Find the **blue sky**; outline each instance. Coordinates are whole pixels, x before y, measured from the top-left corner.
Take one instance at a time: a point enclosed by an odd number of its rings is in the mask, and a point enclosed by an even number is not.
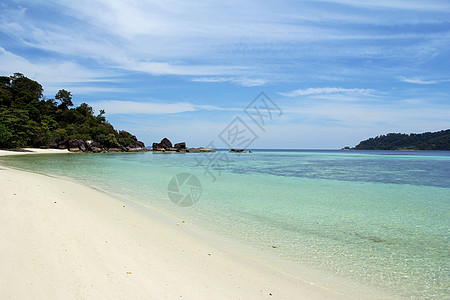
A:
[[[134,133],[147,144],[167,137],[174,141],[186,141],[190,147],[213,143],[218,147],[227,146],[219,136],[237,116],[258,136],[250,146],[254,148],[338,148],[356,145],[360,140],[390,132],[424,132],[450,128],[450,1],[383,0],[373,1],[347,0],[312,1],[197,1],[79,0],[75,1],[7,0],[0,2],[0,74],[7,75],[19,72],[42,83],[47,97],[52,98],[59,89],[71,90],[76,105],[86,101],[97,110],[104,108],[108,120],[118,129],[124,129]],[[283,113],[266,114],[264,127],[259,127],[243,110],[263,91]]]

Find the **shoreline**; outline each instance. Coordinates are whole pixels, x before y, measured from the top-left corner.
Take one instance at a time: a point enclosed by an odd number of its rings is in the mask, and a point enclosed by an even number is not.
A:
[[[161,274],[166,274],[165,278],[170,277],[173,272],[200,273],[203,280],[207,279],[204,285],[192,283],[190,277],[182,279],[187,283],[179,283],[180,296],[173,293],[170,283],[153,280],[150,270],[140,270],[139,282],[149,281],[155,289],[161,289],[162,294],[154,295],[148,291],[144,294],[137,294],[133,291],[140,288],[136,286],[125,291],[115,291],[123,297],[136,296],[143,297],[170,298],[182,296],[186,298],[204,299],[213,297],[227,299],[232,298],[259,299],[267,296],[271,299],[295,298],[299,296],[316,299],[393,299],[397,297],[381,291],[344,278],[306,267],[285,259],[266,249],[260,249],[209,231],[194,224],[187,223],[163,212],[141,203],[71,179],[3,166],[0,163],[0,174],[5,174],[5,171],[16,173],[15,178],[22,191],[30,189],[28,182],[38,180],[40,188],[36,188],[32,195],[41,195],[37,200],[51,202],[55,195],[49,192],[54,187],[70,191],[62,191],[64,196],[69,196],[70,211],[66,211],[66,216],[73,220],[78,215],[86,215],[80,211],[87,211],[90,219],[81,218],[74,221],[75,226],[85,226],[78,223],[93,222],[98,217],[104,218],[107,213],[112,220],[119,218],[119,221],[98,225],[93,231],[113,233],[117,225],[116,222],[139,228],[140,236],[131,231],[122,232],[123,227],[117,231],[122,233],[119,244],[125,245],[130,242],[143,248],[124,249],[120,248],[110,249],[114,256],[127,257],[134,257],[137,250],[139,259],[148,265],[158,265]],[[112,270],[105,270],[105,264],[99,265],[95,262],[87,267],[85,263],[91,261],[89,253],[81,251],[80,245],[72,244],[73,250],[81,259],[80,264],[94,274],[103,271],[110,274]],[[89,241],[98,246],[98,242],[91,232],[72,232],[73,225],[57,223],[60,236],[68,236],[87,235]],[[59,216],[41,208],[31,213],[31,218],[59,219]],[[161,267],[162,259],[148,263],[151,259],[142,254],[144,250],[152,253],[156,252],[166,254],[165,267]],[[115,283],[104,282],[112,278],[102,278],[100,281],[104,287],[121,286],[130,279],[119,278],[116,273]],[[7,241],[17,249],[26,248],[33,237],[26,236],[26,240],[18,239]],[[89,298],[94,292],[96,298],[104,296],[102,289],[83,294],[84,290],[79,289],[70,294]],[[21,199],[20,211],[11,211],[7,215],[21,215],[32,199]],[[144,244],[139,237],[155,233],[154,244]],[[60,239],[53,239],[47,235],[54,233],[42,230],[43,240],[55,243],[63,243]],[[0,262],[3,266],[9,262],[5,253],[6,248],[0,247]],[[193,261],[187,268],[184,262],[180,263],[180,254],[189,256]],[[44,154],[50,152],[39,148],[37,152],[20,152],[20,154]],[[0,275],[0,294],[5,294],[1,286],[10,287]],[[0,227],[15,231],[5,226],[0,211]],[[173,241],[186,248],[173,249]],[[196,286],[197,293],[192,295],[190,286]],[[62,259],[62,252],[52,254],[58,259]],[[4,179],[0,176],[0,186],[6,186]],[[39,245],[34,248],[42,248],[48,250],[48,245]],[[98,254],[99,250],[92,246],[90,251]],[[129,214],[122,214],[124,209],[134,211]],[[46,228],[48,224],[29,225]],[[149,228],[158,229],[158,233],[149,232]],[[81,281],[78,276],[66,280]],[[67,151],[55,150],[59,153],[71,153]],[[19,182],[23,177],[27,177],[23,184]],[[37,216],[38,212],[45,212],[44,216]],[[5,207],[5,199],[1,198],[2,206]],[[112,211],[111,206],[122,208]],[[108,254],[105,258],[101,260],[111,260]],[[207,267],[198,267],[208,262]],[[20,259],[30,260],[28,256]],[[8,183],[8,192],[12,191]],[[0,149],[0,156],[5,152]],[[171,260],[177,261],[173,263],[167,263]],[[113,266],[114,262],[106,264]],[[21,291],[24,287],[16,288]],[[17,236],[24,236],[18,232]],[[25,264],[35,263],[29,261]],[[29,275],[29,270],[24,271]]]
[[[7,298],[31,298],[45,296],[96,298],[101,297],[141,297],[170,298],[179,297],[195,299],[220,298],[244,298],[249,299],[266,297],[282,299],[298,296],[319,299],[333,299],[348,298],[322,288],[306,283],[264,265],[218,247],[219,243],[209,242],[188,232],[193,228],[182,223],[157,217],[158,212],[152,212],[156,217],[151,217],[137,208],[100,191],[66,180],[9,168],[1,166],[0,171],[1,196],[0,229],[1,240],[6,241],[0,248],[0,264],[4,267],[0,280],[0,296]]]
[[[19,149],[10,149],[8,150],[4,149],[0,149],[0,156],[25,155],[38,154],[63,154],[72,153],[66,149],[50,149],[30,148],[21,148]]]

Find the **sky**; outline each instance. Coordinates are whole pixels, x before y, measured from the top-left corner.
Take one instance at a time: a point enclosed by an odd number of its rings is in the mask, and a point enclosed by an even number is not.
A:
[[[382,0],[372,1],[350,0],[207,1],[99,0],[1,0],[0,5],[0,75],[8,76],[18,72],[42,84],[46,98],[52,98],[60,88],[71,91],[75,106],[85,102],[98,111],[104,108],[107,120],[117,128],[131,132],[148,145],[165,137],[175,142],[186,141],[188,146],[200,146],[262,148],[333,149],[355,145],[362,140],[390,132],[415,133],[450,129],[450,0]]]

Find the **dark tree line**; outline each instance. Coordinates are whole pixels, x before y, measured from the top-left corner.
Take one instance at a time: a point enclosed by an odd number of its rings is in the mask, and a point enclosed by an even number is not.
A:
[[[45,147],[66,140],[92,140],[107,147],[129,146],[133,141],[133,136],[125,131],[117,132],[111,124],[107,122],[104,116],[105,111],[101,110],[99,114],[95,115],[93,109],[88,104],[83,103],[77,107],[73,107],[71,92],[62,89],[56,94],[54,99],[46,99],[43,95],[43,88],[39,83],[26,77],[22,74],[16,73],[12,76],[0,76],[0,148],[39,147]]]
[[[386,135],[383,135],[360,142],[354,149],[359,150],[445,150],[450,151],[450,129],[436,132],[429,132],[418,134],[410,134],[390,133]]]

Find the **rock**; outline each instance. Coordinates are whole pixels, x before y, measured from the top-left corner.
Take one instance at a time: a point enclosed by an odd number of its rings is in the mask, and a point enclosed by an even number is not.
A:
[[[92,148],[99,148],[100,146],[100,144],[95,142],[91,140],[87,140],[85,141],[86,147],[86,151],[92,151]]]
[[[152,146],[152,150],[155,151],[165,151],[165,149],[161,144],[157,143],[153,143]]]
[[[163,148],[168,149],[173,147],[171,141],[169,139],[165,138],[163,138],[160,143],[160,144]]]
[[[155,151],[163,151],[161,152],[168,151],[176,151],[176,149],[174,149],[170,140],[166,138],[163,138],[160,143],[153,143],[152,146],[152,150]],[[170,150],[173,149],[175,150]]]
[[[93,146],[91,146],[90,151],[94,153],[99,153],[103,151],[101,148]]]
[[[134,140],[133,141],[128,147],[131,148],[139,148],[147,150],[144,143],[140,141]]]
[[[54,142],[51,142],[48,146],[49,148],[56,149],[58,148],[58,143]]]
[[[217,152],[213,149],[209,148],[200,147],[198,148],[188,148],[187,147],[186,152],[191,153],[205,153],[212,152],[210,153]]]
[[[86,144],[84,140],[77,140],[78,144],[78,148],[82,151],[85,152],[87,147],[86,148]]]
[[[233,153],[248,153],[243,149],[233,149],[235,148],[232,149],[228,152]]]
[[[201,147],[197,148],[187,148],[186,146],[186,142],[181,142],[176,144],[172,146],[172,143],[166,138],[165,138],[159,143],[153,143],[152,148],[153,152],[174,152],[187,153],[185,152],[194,153],[211,152],[215,152],[215,150],[208,148]]]
[[[177,150],[186,149],[186,143],[184,142],[179,142],[181,143],[176,143],[174,146],[174,148],[179,149]]]
[[[135,147],[137,148],[126,147],[128,153],[129,152],[144,152],[149,150],[144,147]]]
[[[68,149],[68,144],[69,140],[65,140],[58,142],[58,149]]]
[[[84,141],[82,140],[69,140],[68,143],[68,148],[70,152],[73,152],[86,151],[86,146]]]
[[[148,151],[143,142],[137,140],[135,136],[132,137],[132,142],[126,147],[122,145],[118,145],[109,149],[99,143],[92,140],[86,140],[86,141],[79,139],[67,140],[61,141],[57,143],[52,143],[47,146],[60,149],[67,149],[71,152],[92,152],[96,153],[103,152],[141,152]]]

